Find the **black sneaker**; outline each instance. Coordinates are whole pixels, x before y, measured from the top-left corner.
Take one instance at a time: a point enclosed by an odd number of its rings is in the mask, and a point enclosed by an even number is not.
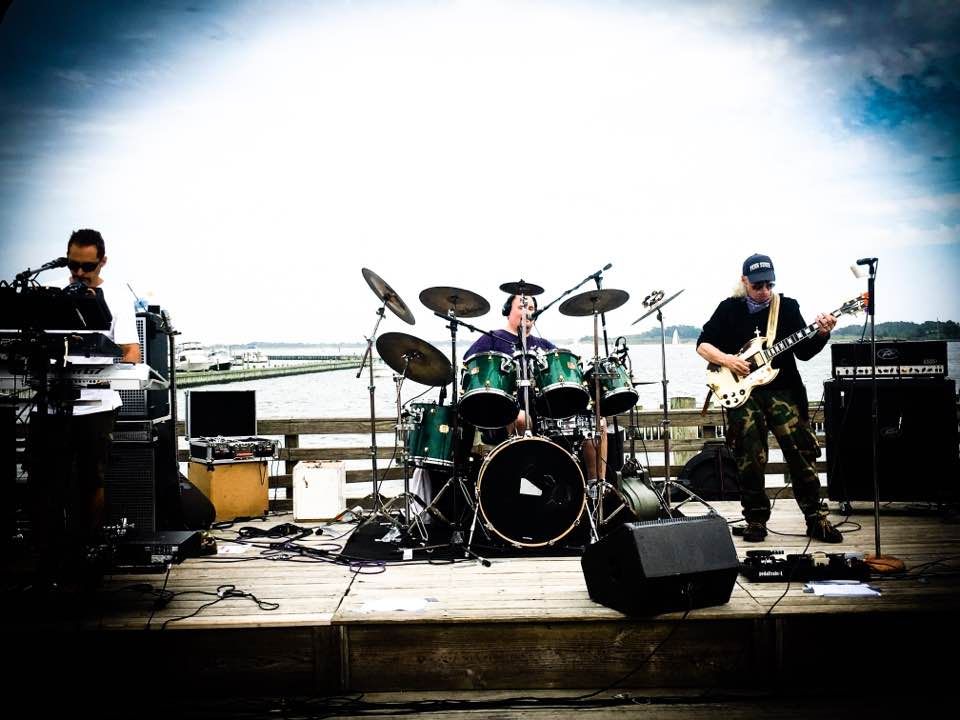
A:
[[[748,522],[747,526],[743,533],[744,540],[748,542],[761,542],[767,537],[767,529],[764,522],[756,521]]]
[[[806,535],[814,539],[829,543],[841,543],[843,540],[843,534],[838,530],[822,515],[817,515],[806,519],[807,526]]]

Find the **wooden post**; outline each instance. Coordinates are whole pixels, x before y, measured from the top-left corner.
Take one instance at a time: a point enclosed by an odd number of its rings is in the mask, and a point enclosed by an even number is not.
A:
[[[284,434],[284,446],[286,449],[299,448],[299,441],[300,437],[299,434]],[[292,475],[293,468],[297,463],[298,461],[288,459],[284,461],[284,473],[287,475]]]
[[[672,425],[670,429],[671,435],[671,439],[696,439],[698,435],[698,427],[679,427]],[[694,397],[686,396],[677,396],[669,399],[671,410],[684,409],[692,409],[696,407],[696,401]],[[697,453],[690,451],[675,451],[671,453],[671,462],[675,465],[683,465],[692,457]]]

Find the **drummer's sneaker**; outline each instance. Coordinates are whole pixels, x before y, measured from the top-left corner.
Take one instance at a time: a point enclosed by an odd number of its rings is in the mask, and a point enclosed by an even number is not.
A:
[[[747,526],[743,533],[743,539],[748,542],[760,542],[764,540],[768,534],[765,522],[759,521],[748,522]]]

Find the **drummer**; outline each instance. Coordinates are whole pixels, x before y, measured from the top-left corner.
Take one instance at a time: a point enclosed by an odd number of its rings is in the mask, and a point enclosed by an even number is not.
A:
[[[522,321],[525,329],[527,350],[538,349],[548,351],[556,349],[556,345],[541,337],[532,335],[535,322],[533,316],[537,309],[537,302],[535,296],[510,295],[503,304],[502,314],[506,319],[505,328],[492,331],[492,336],[485,334],[473,343],[464,356],[468,358],[478,353],[494,351],[511,356],[522,348],[520,334]],[[596,479],[605,477],[607,444],[606,427],[605,419],[601,418],[599,463],[594,445],[588,441],[584,443],[583,462],[584,474],[588,481],[588,485],[594,483]],[[521,407],[515,420],[506,427],[507,435],[522,435],[526,430],[528,425],[525,410]],[[501,433],[496,437],[497,431],[483,431],[485,442],[492,438],[494,443],[507,438]]]

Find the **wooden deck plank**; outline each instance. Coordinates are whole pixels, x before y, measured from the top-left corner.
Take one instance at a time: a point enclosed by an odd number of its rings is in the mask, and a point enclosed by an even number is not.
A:
[[[919,650],[917,634],[948,638],[959,635],[960,576],[936,571],[959,566],[960,527],[935,514],[892,512],[881,516],[882,550],[907,562],[907,575],[872,579],[883,595],[876,598],[823,598],[803,592],[803,583],[759,583],[738,577],[729,602],[719,606],[630,618],[590,600],[578,557],[523,557],[492,560],[489,568],[476,562],[387,564],[381,573],[358,573],[346,565],[315,561],[266,559],[259,549],[187,560],[164,574],[118,574],[105,577],[101,589],[82,603],[23,615],[6,614],[6,627],[14,631],[57,633],[57,642],[89,647],[88,631],[98,631],[120,665],[131,655],[158,673],[172,661],[188,656],[199,683],[229,692],[237,677],[254,679],[265,669],[274,688],[366,690],[597,687],[613,681],[635,666],[642,666],[632,683],[633,687],[730,686],[748,678],[762,684],[789,677],[794,655],[814,661],[823,633],[850,632],[878,657],[890,663]],[[859,511],[851,518],[862,527],[838,545],[808,543],[797,504],[793,500],[775,502],[769,526],[774,532],[761,544],[733,540],[740,558],[750,549],[865,553],[874,551],[873,514]],[[220,585],[280,605],[270,612],[246,598],[230,598],[203,608]],[[902,633],[883,646],[874,643],[870,632],[885,634],[890,626]],[[739,517],[738,503],[713,503],[730,520]],[[177,595],[161,607],[154,606],[160,588]],[[834,674],[852,670],[831,658]],[[195,617],[163,623],[199,610]],[[288,522],[290,516],[278,516],[269,522]],[[924,564],[945,562],[922,573]]]

